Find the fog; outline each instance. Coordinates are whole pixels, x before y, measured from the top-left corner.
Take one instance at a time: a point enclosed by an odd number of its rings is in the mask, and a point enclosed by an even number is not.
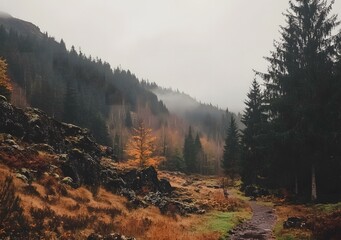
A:
[[[0,0],[0,10],[8,13],[15,17],[34,23],[43,31],[59,40],[63,38],[68,47],[73,45],[87,55],[97,56],[103,60],[109,62],[113,68],[119,66],[125,69],[129,69],[141,79],[145,79],[164,87],[171,87],[185,92],[203,102],[218,105],[223,109],[228,108],[233,111],[241,111],[244,107],[243,103],[250,84],[254,77],[253,68],[262,71],[266,70],[267,64],[263,57],[268,56],[273,47],[273,40],[279,39],[279,26],[285,23],[282,13],[288,8],[288,1],[284,0],[242,0],[146,0],[142,1],[136,0],[60,0],[56,1],[36,0]],[[334,6],[334,13],[341,13],[341,1],[337,1]]]

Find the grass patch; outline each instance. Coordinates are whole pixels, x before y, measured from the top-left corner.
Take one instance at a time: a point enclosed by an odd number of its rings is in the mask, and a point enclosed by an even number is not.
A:
[[[247,211],[239,212],[230,212],[212,211],[203,216],[202,223],[194,229],[198,232],[206,233],[217,232],[223,236],[227,236],[229,230],[233,229],[237,224],[239,224],[244,221],[251,218],[251,213]]]
[[[317,204],[316,203],[315,208],[318,210],[324,213],[329,213],[339,210],[341,210],[341,202],[333,204]]]

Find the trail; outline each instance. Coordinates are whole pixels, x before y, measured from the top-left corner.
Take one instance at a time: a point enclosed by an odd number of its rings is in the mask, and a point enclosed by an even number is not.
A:
[[[273,227],[275,223],[276,217],[272,207],[265,206],[261,205],[255,201],[250,201],[249,203],[252,209],[253,213],[251,220],[245,222],[235,228],[231,232],[229,240],[240,240],[247,239],[252,240],[250,239],[259,240],[274,240],[275,238],[272,231]]]

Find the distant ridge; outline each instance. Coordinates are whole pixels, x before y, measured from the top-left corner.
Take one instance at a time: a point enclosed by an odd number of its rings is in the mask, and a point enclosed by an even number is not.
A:
[[[19,33],[23,35],[34,35],[42,38],[43,34],[37,26],[29,22],[28,22],[15,18],[9,14],[5,12],[1,12],[0,10],[0,25],[2,25],[8,32],[10,29],[14,29]]]
[[[0,18],[14,18],[9,14],[5,12],[1,11],[0,11]]]

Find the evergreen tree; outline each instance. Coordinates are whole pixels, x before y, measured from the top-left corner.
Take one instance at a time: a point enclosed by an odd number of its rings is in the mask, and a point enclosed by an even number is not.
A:
[[[64,100],[64,106],[63,121],[67,122],[68,123],[79,124],[80,120],[79,112],[80,106],[78,93],[75,87],[72,83],[68,83],[67,85],[66,94]]]
[[[185,136],[184,146],[183,151],[183,155],[186,165],[187,172],[191,173],[195,172],[196,166],[194,151],[194,141],[192,133],[192,129],[190,125],[187,136]]]
[[[241,171],[242,179],[244,185],[257,184],[257,176],[264,174],[264,168],[266,164],[262,161],[264,157],[263,151],[263,147],[262,134],[264,134],[264,129],[266,121],[266,116],[264,112],[264,106],[263,97],[258,82],[254,80],[251,87],[250,91],[247,95],[248,98],[245,102],[246,108],[242,117],[242,122],[245,126],[245,128],[242,132],[242,142],[241,146],[242,148],[241,161],[242,167]]]
[[[332,94],[331,83],[335,54],[335,45],[336,37],[332,35],[334,28],[339,24],[336,20],[336,15],[329,16],[333,5],[321,0],[296,0],[290,2],[290,8],[285,15],[287,19],[287,26],[281,28],[281,40],[275,44],[275,50],[268,59],[270,66],[266,74],[262,74],[266,84],[265,98],[271,123],[269,126],[271,134],[269,136],[272,140],[268,147],[268,152],[274,160],[271,165],[273,175],[271,181],[282,187],[293,189],[297,194],[300,190],[310,189],[311,200],[316,200],[319,191],[317,187],[322,185],[323,180],[316,179],[320,174],[315,171],[330,158],[328,151],[328,129],[330,119],[324,119],[328,114],[328,105]],[[308,195],[306,191],[302,194]],[[310,186],[306,184],[310,181]]]
[[[196,168],[197,172],[198,172],[202,174],[204,169],[203,170],[204,164],[204,162],[205,158],[203,148],[201,143],[199,134],[197,133],[196,137],[194,141],[194,154],[196,161]]]
[[[224,151],[223,155],[222,164],[221,165],[226,175],[227,175],[233,180],[238,176],[240,167],[240,153],[239,134],[237,126],[235,120],[233,116],[231,116],[230,124],[227,130],[227,134],[225,140]]]
[[[128,111],[130,110],[126,111],[125,122],[125,126],[130,129],[131,128],[133,127],[133,122],[132,120],[130,111]]]

